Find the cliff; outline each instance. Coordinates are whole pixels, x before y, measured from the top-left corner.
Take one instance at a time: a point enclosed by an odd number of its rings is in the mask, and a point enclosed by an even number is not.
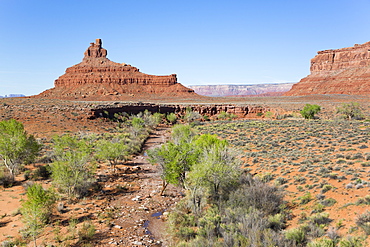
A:
[[[193,90],[185,87],[177,82],[176,74],[162,76],[150,75],[140,72],[139,69],[128,64],[122,63],[122,64],[110,61],[107,57],[107,50],[103,48],[101,40],[97,39],[95,43],[91,43],[89,48],[85,52],[82,62],[66,69],[66,73],[54,81],[54,88],[45,91],[37,96],[44,98],[73,99],[96,100],[122,100],[134,98],[139,98],[144,99],[151,96],[169,97],[185,97],[196,96]]]
[[[362,44],[357,44],[352,47],[344,48],[340,49],[319,51],[317,55],[311,60],[310,75],[304,78],[298,83],[294,85],[290,91],[284,94],[286,96],[293,96],[315,94],[338,94],[361,95],[370,95],[370,42]]]
[[[272,95],[281,95],[286,92],[290,90],[293,84],[294,83],[277,83],[273,84],[263,84],[241,85],[201,85],[187,86],[194,90],[198,94],[206,96],[220,97],[231,96],[235,96],[239,97],[246,96],[256,96],[261,95],[259,96]]]

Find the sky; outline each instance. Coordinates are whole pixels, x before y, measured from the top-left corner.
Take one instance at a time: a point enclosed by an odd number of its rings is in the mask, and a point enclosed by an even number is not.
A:
[[[0,0],[0,95],[15,94],[35,95],[54,86],[54,80],[65,73],[65,69],[82,61],[84,51],[98,38],[102,39],[104,48],[108,50],[108,58],[114,62],[131,64],[147,74],[159,75],[176,74],[180,83],[188,85],[244,84],[296,82],[309,74],[310,60],[321,50],[344,48],[370,41],[370,1],[366,0],[252,0],[193,0],[116,0],[97,1],[91,0]]]

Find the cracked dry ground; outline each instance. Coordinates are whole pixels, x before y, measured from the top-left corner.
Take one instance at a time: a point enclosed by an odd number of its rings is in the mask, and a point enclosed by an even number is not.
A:
[[[165,142],[169,134],[169,128],[160,128],[150,135],[145,144],[142,153],[131,160],[124,165],[120,166],[114,176],[107,170],[99,169],[98,175],[99,179],[104,186],[101,193],[107,199],[98,217],[98,223],[95,246],[112,246],[116,245],[127,246],[168,246],[164,221],[166,216],[166,211],[182,198],[181,189],[169,186],[165,193],[165,197],[159,194],[161,190],[162,182],[157,166],[149,164],[146,150],[156,147]]]

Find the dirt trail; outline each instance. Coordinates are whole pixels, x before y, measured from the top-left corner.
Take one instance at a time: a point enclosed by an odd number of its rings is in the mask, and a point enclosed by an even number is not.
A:
[[[159,195],[162,183],[158,167],[149,163],[146,150],[154,148],[162,144],[168,139],[169,133],[169,128],[161,128],[151,134],[145,143],[142,154],[137,156],[131,161],[125,164],[125,167],[120,168],[119,175],[105,186],[110,188],[114,188],[123,181],[126,185],[127,192],[108,197],[109,202],[104,210],[105,211],[113,210],[118,217],[114,219],[113,224],[107,229],[101,229],[98,233],[102,238],[100,242],[101,246],[113,245],[130,246],[168,246],[166,238],[163,213],[181,199],[181,191],[177,188],[169,186],[164,196]]]

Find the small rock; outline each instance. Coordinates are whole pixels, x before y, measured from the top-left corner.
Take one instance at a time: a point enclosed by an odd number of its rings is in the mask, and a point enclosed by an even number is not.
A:
[[[122,226],[118,225],[115,225],[114,228],[121,229],[122,229]]]

